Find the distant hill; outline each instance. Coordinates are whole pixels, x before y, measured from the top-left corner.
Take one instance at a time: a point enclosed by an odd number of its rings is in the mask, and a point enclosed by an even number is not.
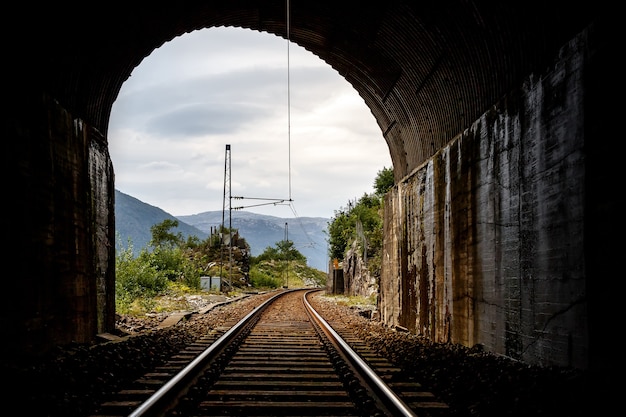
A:
[[[284,240],[285,236],[294,243],[295,248],[306,257],[308,266],[323,271],[328,271],[326,230],[330,219],[318,217],[283,218],[236,210],[231,212],[230,217],[228,213],[224,213],[224,223],[226,227],[230,223],[249,244],[253,256],[258,256],[268,247],[272,247],[278,242]],[[221,225],[222,219],[222,211],[210,211],[192,215],[178,216],[180,220],[207,233]]]
[[[268,247],[274,246],[278,242],[285,239],[285,235],[306,258],[308,266],[324,271],[328,270],[326,231],[329,219],[316,217],[292,218],[283,218],[241,211],[231,211],[230,224],[249,244],[253,256],[258,256]],[[172,231],[182,233],[185,239],[189,236],[196,236],[203,241],[208,237],[212,228],[218,228],[222,222],[222,211],[212,211],[191,215],[175,217],[159,208],[143,202],[116,189],[115,196],[116,237],[124,247],[128,247],[128,238],[132,242],[135,254],[148,245],[151,238],[150,227],[167,219],[177,220],[180,226]],[[224,220],[225,226],[229,226],[229,214],[225,213]]]
[[[116,248],[121,243],[124,247],[128,247],[128,240],[130,237],[135,254],[138,254],[142,248],[147,247],[152,236],[150,229],[153,225],[160,223],[167,219],[178,221],[179,226],[171,231],[175,233],[181,232],[185,239],[189,236],[196,236],[201,240],[205,240],[209,234],[180,220],[159,208],[143,202],[131,196],[115,190],[115,215],[116,239],[121,239],[121,242],[116,242]]]

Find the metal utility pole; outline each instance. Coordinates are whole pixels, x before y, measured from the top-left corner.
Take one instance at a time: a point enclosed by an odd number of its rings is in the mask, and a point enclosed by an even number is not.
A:
[[[229,248],[229,278],[228,282],[230,290],[232,287],[232,220],[231,197],[231,157],[230,155],[231,151],[230,144],[227,144],[225,151],[224,185],[222,221],[220,237],[223,236],[224,228],[224,218],[226,210],[228,210],[229,216],[229,226],[228,224],[229,238],[228,242]],[[223,255],[222,247],[220,247],[220,277],[222,277]],[[223,237],[220,243],[223,245]]]
[[[285,222],[285,239],[284,246],[287,250],[286,255],[287,264],[286,269],[286,283],[285,288],[289,288],[288,284],[289,266],[289,255],[288,248],[289,250],[288,243],[288,224],[289,223]]]

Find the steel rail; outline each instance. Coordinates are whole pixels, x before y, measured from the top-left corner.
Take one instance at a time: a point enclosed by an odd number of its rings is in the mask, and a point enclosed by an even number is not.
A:
[[[254,309],[213,343],[147,399],[131,412],[128,417],[160,416],[166,408],[171,408],[176,399],[183,395],[198,377],[207,364],[217,357],[237,336],[241,334],[252,321],[275,300],[287,293],[302,289],[293,289],[280,292],[273,296]],[[316,289],[305,292],[303,299],[303,303],[312,320],[316,322],[331,342],[337,346],[343,355],[373,393],[394,416],[418,417],[416,415],[346,342],[321,316],[306,299],[308,295],[322,290]]]
[[[198,373],[203,369],[203,365],[214,359],[237,335],[241,333],[248,323],[277,298],[292,290],[280,292],[267,300],[245,316],[242,320],[232,327],[206,349],[197,357],[153,394],[128,415],[128,417],[135,417],[159,415],[157,412],[162,412],[165,405],[173,400],[173,396],[180,396],[192,381],[198,377]]]
[[[395,393],[377,374],[320,315],[312,306],[307,299],[307,295],[320,290],[312,290],[304,294],[304,303],[307,310],[312,316],[326,334],[340,349],[344,355],[350,362],[360,376],[364,377],[366,384],[370,387],[375,390],[378,397],[390,410],[394,416],[418,417]]]

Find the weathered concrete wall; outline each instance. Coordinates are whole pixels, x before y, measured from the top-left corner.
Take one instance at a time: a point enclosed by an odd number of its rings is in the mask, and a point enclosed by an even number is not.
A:
[[[6,336],[15,343],[2,349],[20,349],[6,354],[27,355],[44,353],[52,347],[77,342],[91,342],[97,333],[114,329],[115,319],[114,290],[115,286],[114,203],[113,169],[105,140],[97,131],[75,118],[56,101],[43,94],[23,94],[10,111],[14,112],[11,125],[4,126],[6,146],[4,166],[11,175],[7,192],[12,204],[7,205],[8,235],[17,241],[11,242],[6,254],[13,272],[7,283],[10,299],[1,320],[8,332]]]
[[[469,346],[481,343],[488,350],[533,364],[587,368],[588,331],[583,237],[585,183],[584,118],[583,104],[586,37],[582,35],[564,46],[554,66],[540,76],[530,76],[522,87],[488,111],[465,132],[423,165],[406,177],[386,196],[383,260],[379,299],[380,318],[388,325],[399,325],[437,341],[459,343]]]
[[[110,332],[115,329],[115,316],[116,312],[115,299],[115,245],[111,243],[115,241],[115,213],[114,209],[115,205],[114,173],[107,142],[96,129],[89,128],[85,140],[89,145],[88,154],[90,190],[92,203],[91,212],[93,229],[92,234],[95,251],[93,263],[97,297],[97,333]]]
[[[360,252],[357,242],[355,240],[350,249],[347,251],[343,261],[343,276],[344,286],[343,293],[350,296],[355,296],[370,297],[378,292],[378,283],[376,278],[370,274],[363,256]]]

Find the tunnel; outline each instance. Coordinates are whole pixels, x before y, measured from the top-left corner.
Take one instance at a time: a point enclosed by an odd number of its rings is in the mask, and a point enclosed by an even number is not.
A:
[[[195,30],[224,26],[269,33],[289,40],[318,56],[351,84],[372,112],[390,152],[396,185],[385,199],[385,249],[387,257],[381,285],[381,315],[389,325],[400,325],[440,342],[485,345],[490,351],[532,363],[604,370],[610,367],[611,349],[605,323],[614,316],[615,291],[611,289],[619,253],[613,242],[618,192],[614,187],[618,162],[612,143],[614,117],[603,96],[612,89],[610,54],[616,53],[608,11],[598,2],[478,1],[417,2],[405,0],[362,2],[240,0],[215,2],[128,3],[110,2],[76,6],[62,3],[15,4],[5,27],[7,81],[4,111],[5,166],[9,186],[5,197],[7,240],[7,297],[1,317],[5,333],[4,355],[39,356],[59,345],[88,342],[115,327],[115,264],[114,173],[107,147],[107,132],[111,109],[122,86],[142,60],[165,43]]]

